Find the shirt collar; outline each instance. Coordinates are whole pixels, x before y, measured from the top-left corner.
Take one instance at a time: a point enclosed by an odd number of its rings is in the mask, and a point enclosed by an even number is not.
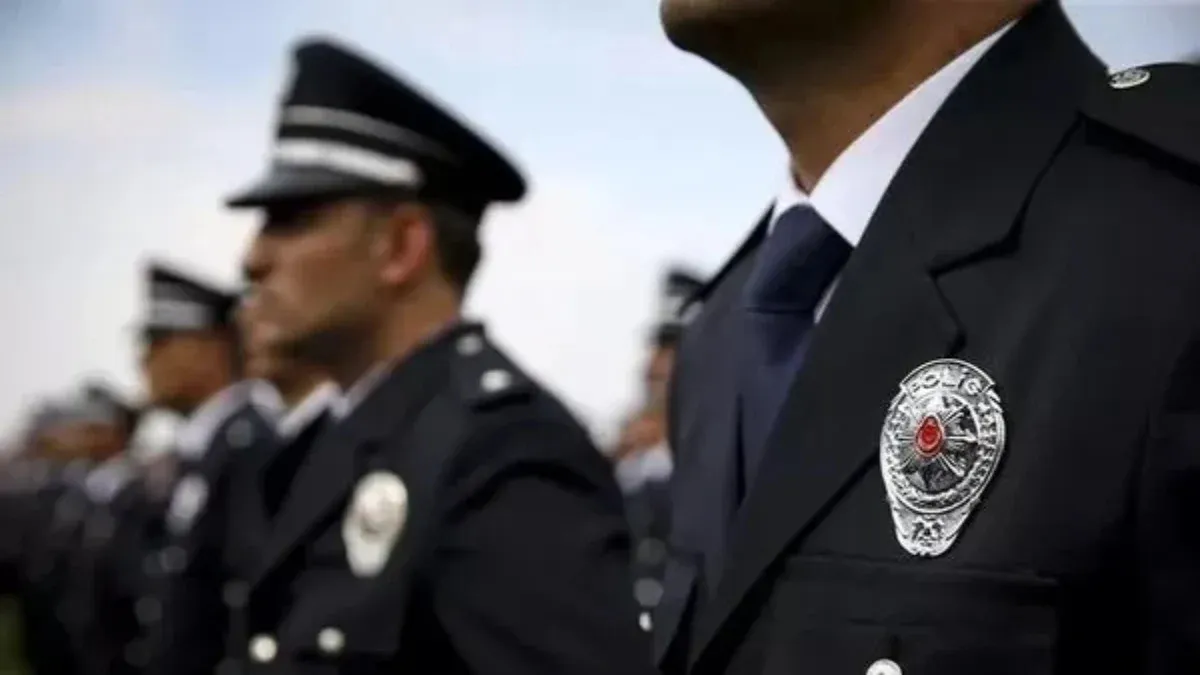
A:
[[[343,393],[338,390],[332,398],[328,408],[333,418],[339,421],[343,420],[369,396],[384,379],[391,370],[391,363],[378,363]]]
[[[893,178],[929,123],[957,86],[984,55],[1016,22],[1010,22],[957,57],[910,92],[845,149],[822,176],[810,195],[803,192],[789,175],[775,202],[771,217],[771,229],[781,214],[793,207],[809,204],[852,246],[857,246]]]
[[[300,402],[280,417],[276,426],[276,430],[281,439],[288,440],[295,438],[322,414],[330,409],[339,396],[338,388],[331,383],[322,383],[316,387]]]
[[[250,391],[247,382],[238,382],[222,390],[211,397],[190,415],[180,428],[176,437],[176,451],[179,456],[186,459],[197,459],[206,453],[216,433],[225,422],[248,402]]]

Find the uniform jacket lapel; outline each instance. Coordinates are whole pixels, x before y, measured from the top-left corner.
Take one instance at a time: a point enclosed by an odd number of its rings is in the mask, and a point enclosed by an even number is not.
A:
[[[947,101],[897,174],[846,269],[833,299],[813,337],[805,367],[794,382],[755,486],[740,512],[726,569],[713,602],[699,618],[691,660],[696,661],[719,639],[719,631],[779,556],[816,524],[846,490],[877,462],[879,436],[887,407],[904,375],[924,362],[953,354],[970,337],[963,335],[945,291],[953,288],[946,273],[1002,252],[1009,246],[1032,187],[1075,121],[1080,88],[1089,76],[1102,77],[1103,70],[1073,31],[1057,2],[1044,2],[999,41]],[[879,508],[886,508],[881,484]]]
[[[444,383],[449,362],[444,352],[447,348],[444,338],[426,346],[395,367],[380,385],[342,422],[328,425],[313,443],[309,456],[298,472],[275,522],[271,536],[265,546],[258,580],[270,573],[304,542],[306,535],[315,529],[326,526],[338,517],[363,467],[377,448],[391,435],[411,423]]]

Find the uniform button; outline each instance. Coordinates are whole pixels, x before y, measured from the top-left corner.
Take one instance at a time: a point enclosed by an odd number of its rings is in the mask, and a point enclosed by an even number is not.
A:
[[[186,551],[180,546],[176,545],[172,545],[167,547],[160,552],[160,565],[162,570],[168,574],[174,574],[180,572],[185,568],[187,561],[187,556]]]
[[[461,337],[457,343],[457,349],[460,354],[466,356],[470,356],[475,355],[481,352],[483,348],[483,338],[477,334],[471,333]]]
[[[230,581],[223,586],[222,593],[222,597],[226,606],[232,609],[239,609],[245,606],[248,596],[248,586],[245,582],[239,581]]]
[[[278,646],[276,641],[272,636],[260,634],[255,636],[250,640],[249,647],[249,653],[252,660],[258,663],[268,663],[274,660],[278,651]]]
[[[646,632],[651,632],[653,625],[652,618],[650,612],[641,612],[639,616],[639,625],[642,630]]]
[[[162,611],[161,605],[157,599],[152,597],[141,597],[135,602],[134,609],[135,615],[141,625],[146,626],[153,624],[159,621],[161,617]]]
[[[662,584],[655,579],[651,578],[642,578],[635,581],[634,594],[636,599],[640,606],[645,607],[654,607],[658,605],[663,594],[663,589]]]
[[[493,369],[485,372],[481,379],[481,385],[484,390],[489,393],[495,393],[507,388],[511,384],[512,378],[511,374],[505,370]]]
[[[239,419],[234,421],[226,431],[226,440],[233,448],[238,449],[249,447],[254,442],[254,430],[250,422],[244,419]]]
[[[903,670],[895,661],[888,659],[879,659],[872,663],[866,671],[866,675],[903,675]]]
[[[344,633],[339,629],[332,627],[328,627],[321,630],[317,636],[317,643],[320,650],[325,654],[332,655],[340,653],[344,647],[345,641]]]

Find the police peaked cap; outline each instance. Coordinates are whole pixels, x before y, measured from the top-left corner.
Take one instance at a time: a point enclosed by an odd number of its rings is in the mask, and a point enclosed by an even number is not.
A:
[[[147,279],[148,306],[142,329],[148,332],[176,332],[221,329],[232,325],[234,311],[237,305],[238,297],[180,272],[162,263],[154,262],[148,266]]]
[[[281,101],[270,169],[260,181],[228,199],[230,207],[265,207],[280,203],[375,195],[409,195],[481,209],[491,202],[510,202],[522,199],[527,187],[521,174],[500,152],[425,94],[344,46],[322,39],[306,39],[295,48],[292,79]]]

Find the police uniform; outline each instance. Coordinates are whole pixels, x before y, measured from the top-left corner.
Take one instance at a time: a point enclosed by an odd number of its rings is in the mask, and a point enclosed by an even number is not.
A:
[[[1057,2],[1046,1],[997,38],[949,95],[899,166],[828,298],[768,440],[761,464],[733,516],[722,558],[708,572],[706,552],[692,549],[673,563],[675,587],[660,607],[658,652],[666,673],[863,673],[870,675],[1177,673],[1194,671],[1200,655],[1200,544],[1198,299],[1200,295],[1200,68],[1165,64],[1109,75],[1076,35]],[[718,513],[696,516],[727,489],[705,480],[736,446],[738,376],[728,354],[741,335],[741,304],[771,226],[767,218],[704,294],[705,306],[682,341],[673,393],[671,436],[677,456],[674,540],[685,549],[722,524]]]
[[[123,497],[137,478],[137,468],[124,451],[100,459],[82,481],[82,493],[86,498],[86,508],[79,527],[76,560],[64,585],[63,614],[71,620],[64,622],[70,630],[78,671],[81,675],[96,674],[116,675],[128,671],[122,652],[137,627],[132,615],[132,603],[128,595],[121,592],[123,576],[109,564],[114,533],[127,514],[122,506],[126,501]],[[104,384],[93,382],[84,387],[80,411],[83,420],[121,430],[127,440],[131,437],[139,417],[139,411]]]
[[[246,648],[251,673],[634,673],[649,667],[649,646],[638,629],[629,587],[629,540],[619,495],[607,464],[573,416],[491,344],[481,326],[465,322],[450,327],[396,364],[382,364],[346,393],[334,414],[338,421],[323,432],[296,473],[263,550],[262,566],[251,580],[245,610]],[[526,190],[521,176],[497,151],[417,91],[342,47],[311,40],[297,50],[294,80],[284,99],[270,174],[260,183],[230,200],[235,205],[269,207],[279,201],[329,199],[376,194],[448,201],[480,212],[489,202],[518,200]]]
[[[254,381],[237,381],[218,392],[191,412],[178,431],[173,449],[176,468],[170,500],[159,523],[146,523],[156,531],[146,538],[150,548],[143,553],[142,568],[148,593],[136,601],[138,618],[144,624],[140,639],[128,648],[130,660],[151,674],[210,673],[224,653],[228,615],[220,594],[228,573],[223,566],[224,553],[220,546],[227,520],[237,516],[225,510],[232,469],[238,456],[253,453],[271,442],[272,431],[265,415],[253,398]],[[231,330],[237,297],[156,262],[148,269],[149,310],[144,329],[148,336],[163,336],[190,331]]]
[[[219,667],[219,675],[228,675],[244,672],[247,659],[247,632],[243,610],[248,596],[249,579],[256,574],[261,564],[263,546],[270,538],[274,521],[281,509],[291,480],[320,434],[331,422],[329,409],[339,395],[336,387],[327,383],[318,386],[293,407],[285,412],[281,400],[275,405],[281,412],[275,425],[273,446],[240,458],[233,469],[228,510],[233,516],[225,523],[224,540],[220,547],[224,554],[224,568],[228,572],[220,594],[228,612],[229,620],[224,657]]]

